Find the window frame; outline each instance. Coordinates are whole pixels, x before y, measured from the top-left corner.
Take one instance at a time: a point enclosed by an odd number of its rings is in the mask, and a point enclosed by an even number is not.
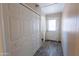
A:
[[[49,19],[49,20],[48,19],[46,23],[47,29],[46,27],[47,31],[46,29],[47,32],[52,31],[56,31],[57,29],[57,23],[56,26],[56,30],[49,30],[49,26],[48,21],[50,20],[56,20],[56,24],[57,22],[57,20],[55,19]]]

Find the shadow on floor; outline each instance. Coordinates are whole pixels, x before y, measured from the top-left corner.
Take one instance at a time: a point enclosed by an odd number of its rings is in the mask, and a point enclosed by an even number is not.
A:
[[[59,41],[58,43],[54,41],[46,41],[46,42],[42,44],[44,45],[40,47],[38,51],[33,55],[35,56],[63,56],[62,47],[61,48],[61,43]]]

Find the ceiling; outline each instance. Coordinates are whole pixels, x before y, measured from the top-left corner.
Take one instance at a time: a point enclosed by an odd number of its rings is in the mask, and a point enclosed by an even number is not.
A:
[[[52,4],[55,4],[53,3],[39,3],[39,4],[41,8],[46,7]]]
[[[41,6],[42,13],[47,14],[56,13],[60,12],[63,12],[64,6],[64,4],[62,3],[39,3],[40,8]]]

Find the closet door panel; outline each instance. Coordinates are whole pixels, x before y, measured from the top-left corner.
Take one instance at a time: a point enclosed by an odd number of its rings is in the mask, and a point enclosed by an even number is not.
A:
[[[33,49],[32,45],[33,41],[32,40],[33,36],[32,38],[32,22],[31,22],[33,17],[31,17],[33,12],[28,10],[28,9],[19,4],[9,4],[8,6],[9,10],[9,14],[10,18],[9,16],[10,20],[9,18],[10,24],[10,31],[11,29],[10,34],[11,35],[10,38],[12,43],[11,44],[11,54],[14,55],[33,55],[34,54],[33,51],[32,47]]]
[[[32,20],[32,32],[33,36],[32,34],[33,39],[32,37],[33,43],[33,52],[35,53],[39,48],[41,44],[42,43],[39,43],[41,40],[39,33],[40,35],[40,30],[39,32],[40,28],[39,30],[40,26],[39,27],[40,23],[40,16],[36,15],[38,14],[33,13],[32,16],[33,17]],[[39,41],[39,42],[38,43],[38,41]]]
[[[5,36],[6,48],[6,52],[10,54],[8,55],[23,55],[30,56],[34,55],[34,54],[38,49],[41,45],[40,30],[40,16],[38,15],[28,8],[23,6],[20,4],[3,4],[3,10],[4,14],[3,12],[4,17],[3,15],[4,20]]]

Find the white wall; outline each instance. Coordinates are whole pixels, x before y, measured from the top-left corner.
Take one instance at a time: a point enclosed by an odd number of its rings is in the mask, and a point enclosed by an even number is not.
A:
[[[55,41],[61,41],[61,17],[62,17],[62,13],[60,12],[61,13],[49,14],[49,15],[46,15],[46,22],[47,20],[53,20],[53,19],[56,19],[56,31],[48,31],[48,30],[46,30],[46,40],[55,40]],[[49,26],[46,24],[46,26],[48,28],[47,26]],[[46,23],[47,23],[47,22]]]
[[[44,40],[45,42],[45,38],[46,28],[46,19],[45,15],[41,15],[41,31],[42,35],[41,36]]]

